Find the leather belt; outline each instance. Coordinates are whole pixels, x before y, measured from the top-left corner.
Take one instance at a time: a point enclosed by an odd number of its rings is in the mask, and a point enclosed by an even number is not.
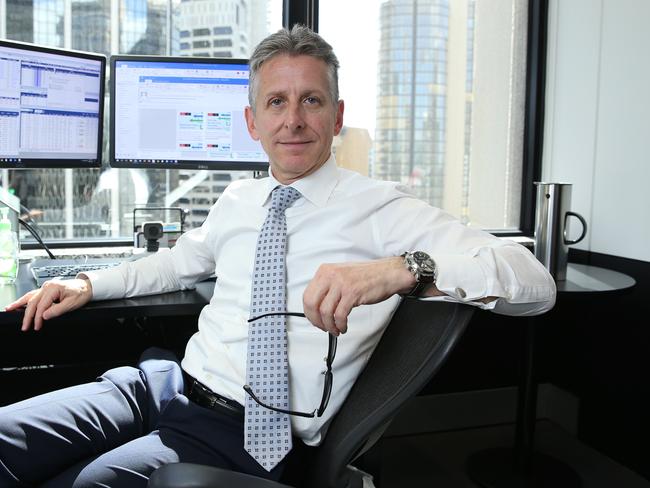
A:
[[[187,396],[190,400],[200,406],[214,410],[230,416],[243,422],[244,418],[244,407],[234,400],[226,398],[216,393],[192,377],[186,374],[186,384],[189,386]]]

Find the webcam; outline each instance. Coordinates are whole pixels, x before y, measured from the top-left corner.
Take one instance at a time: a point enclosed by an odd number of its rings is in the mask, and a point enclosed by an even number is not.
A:
[[[142,228],[143,236],[146,241],[146,248],[147,252],[156,252],[159,248],[159,244],[158,240],[163,236],[163,223],[158,221],[154,222],[144,222]]]

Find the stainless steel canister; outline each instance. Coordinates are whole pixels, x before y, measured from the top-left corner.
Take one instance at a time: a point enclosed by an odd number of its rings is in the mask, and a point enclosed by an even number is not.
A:
[[[570,211],[572,184],[568,183],[557,183],[535,182],[537,188],[536,203],[535,231],[534,235],[535,241],[535,256],[549,271],[556,281],[566,280],[566,273],[568,258],[568,246],[579,242],[586,236],[587,226],[585,219],[577,213]],[[577,239],[571,240],[567,238],[569,230],[569,220],[571,216],[575,217],[582,223],[582,233]]]

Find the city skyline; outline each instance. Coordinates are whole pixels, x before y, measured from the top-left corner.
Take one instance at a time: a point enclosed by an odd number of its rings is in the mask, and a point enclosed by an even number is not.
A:
[[[418,196],[460,217],[464,222],[497,228],[510,226],[518,219],[517,180],[520,176],[519,148],[511,145],[509,134],[497,146],[485,137],[495,125],[488,117],[501,103],[487,92],[476,106],[477,93],[486,91],[486,83],[475,85],[477,75],[489,80],[494,70],[489,55],[477,61],[475,31],[478,14],[474,0],[449,3],[445,0],[360,0],[349,11],[364,10],[368,14],[367,32],[358,32],[358,45],[350,46],[350,33],[338,35],[342,18],[336,23],[337,2],[321,5],[321,31],[332,43],[340,59],[341,96],[346,100],[345,129],[335,142],[335,150],[342,165],[373,176],[409,184]],[[280,27],[279,3],[260,0],[191,0],[185,1],[145,0],[129,2],[84,1],[34,2],[0,0],[6,12],[0,25],[0,36],[29,42],[48,41],[58,47],[109,53],[246,57],[261,38]],[[96,222],[97,237],[130,237],[132,228],[129,216],[135,206],[147,204],[179,204],[191,206],[190,226],[198,225],[223,189],[224,178],[213,184],[214,176],[191,170],[115,170],[105,162],[103,170],[45,170],[11,171],[13,183],[26,202],[48,210],[42,221],[60,239],[88,234],[80,220]],[[510,13],[506,7],[499,18],[501,28],[508,28],[512,18],[524,16],[513,0]],[[475,181],[505,177],[495,185],[505,190],[495,198]],[[512,131],[512,117],[519,117],[519,108],[502,113],[501,130]],[[512,84],[512,67],[499,65],[497,74],[505,88]],[[489,35],[482,44],[512,51],[512,44]],[[106,109],[104,147],[107,155],[108,113]],[[516,103],[509,93],[502,94],[508,107]],[[9,170],[1,171],[3,184],[9,179]],[[173,192],[181,200],[171,203],[167,197]],[[484,9],[484,22],[495,22]],[[230,181],[247,175],[231,174]]]

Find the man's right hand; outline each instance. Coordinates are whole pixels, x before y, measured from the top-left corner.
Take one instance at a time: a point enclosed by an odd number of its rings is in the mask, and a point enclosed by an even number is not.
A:
[[[6,311],[13,311],[26,306],[22,323],[21,330],[26,331],[33,327],[37,331],[42,328],[44,320],[54,318],[81,307],[90,301],[92,297],[92,287],[90,281],[86,279],[74,279],[70,280],[54,280],[45,282],[41,288],[29,292],[5,308]]]

